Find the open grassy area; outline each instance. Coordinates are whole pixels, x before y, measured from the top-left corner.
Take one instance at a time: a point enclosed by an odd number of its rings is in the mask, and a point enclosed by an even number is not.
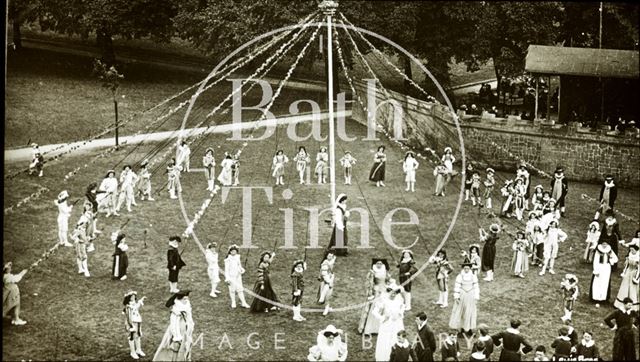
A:
[[[121,312],[122,294],[131,288],[148,297],[143,308],[143,347],[150,359],[167,326],[169,315],[163,303],[169,298],[165,257],[168,237],[182,232],[186,226],[177,200],[169,200],[166,191],[161,191],[154,202],[139,202],[133,213],[122,212],[119,218],[99,219],[99,225],[105,232],[96,242],[97,250],[90,255],[91,279],[76,275],[73,251],[69,248],[60,250],[20,282],[24,318],[30,323],[20,329],[4,322],[2,359],[126,360],[128,353]],[[353,224],[350,230],[351,254],[337,260],[334,308],[365,301],[364,280],[372,257],[387,257],[393,267],[400,252],[385,244],[378,228],[386,214],[394,208],[407,207],[418,213],[422,240],[413,247],[419,265],[426,261],[443,236],[451,220],[457,199],[460,179],[456,178],[444,198],[433,197],[434,181],[431,164],[423,160],[417,175],[417,193],[405,194],[400,162],[404,152],[385,141],[362,141],[367,129],[349,121],[346,133],[359,138],[352,142],[339,141],[335,152],[340,155],[348,148],[358,160],[354,172],[354,186],[343,186],[340,178],[337,191],[349,194],[349,208],[361,207],[370,212],[370,249],[358,249],[359,228]],[[585,233],[596,205],[581,199],[580,194],[596,195],[600,186],[571,183],[567,201],[567,214],[559,226],[569,234],[569,239],[561,245],[555,275],[537,276],[537,270],[531,270],[525,280],[510,276],[511,239],[504,233],[498,244],[496,282],[482,282],[478,322],[488,323],[493,333],[506,327],[511,317],[523,319],[522,331],[532,344],[550,345],[557,334],[562,314],[559,283],[565,272],[575,272],[580,279],[581,294],[573,317],[577,331],[592,330],[605,359],[610,359],[613,333],[599,325],[610,307],[596,308],[587,301],[591,268],[581,262]],[[324,318],[320,313],[306,314],[308,321],[302,324],[292,321],[290,310],[255,316],[242,309],[230,310],[227,290],[221,285],[222,295],[216,299],[210,298],[205,258],[192,238],[181,245],[187,265],[181,274],[180,287],[190,289],[197,335],[202,334],[202,350],[199,344],[193,351],[193,360],[304,360],[318,330],[331,323],[348,332],[349,360],[373,360],[375,346],[366,350],[356,332],[359,311],[334,313]],[[287,167],[286,186],[273,189],[273,204],[267,203],[264,191],[253,191],[253,243],[260,248],[241,252],[247,258],[244,284],[252,289],[259,252],[276,248],[277,255],[271,269],[274,287],[282,302],[290,302],[290,273],[292,261],[303,256],[302,246],[307,241],[307,207],[329,205],[329,186],[297,185],[294,165]],[[16,271],[26,268],[54,243],[56,210],[52,200],[61,188],[69,189],[72,201],[81,196],[88,182],[100,180],[106,170],[121,160],[130,145],[64,184],[61,180],[64,174],[91,155],[70,157],[49,170],[42,179],[21,177],[4,186],[5,207],[32,192],[36,184],[52,188],[51,194],[4,217],[4,261],[13,260]],[[311,140],[297,144],[285,137],[281,126],[277,135],[260,142],[249,142],[241,158],[241,186],[268,187],[274,183],[270,175],[271,158],[278,147],[291,157],[301,143],[314,155],[321,143]],[[232,243],[240,243],[242,238],[242,205],[240,192],[233,189],[224,205],[217,195],[196,229],[200,242],[217,241],[223,250]],[[437,333],[447,331],[451,307],[443,310],[433,304],[437,294],[433,268],[429,268],[414,281],[413,311],[405,315],[405,325],[411,336],[415,334],[414,315],[423,309],[429,316],[431,325]],[[477,240],[478,226],[488,227],[492,221],[466,203],[445,246],[457,273],[460,249]],[[108,237],[127,217],[131,220],[125,230],[130,244],[129,280],[117,282],[110,280],[112,245]],[[207,195],[205,179],[200,172],[182,176],[186,212],[192,216]],[[367,179],[374,149],[380,142],[388,146],[387,188],[375,188]],[[314,306],[321,250],[309,250],[304,307]],[[617,208],[634,218],[640,216],[640,194],[635,190],[619,190]],[[293,208],[295,250],[279,249],[283,244],[284,208]],[[400,247],[411,244],[419,233],[415,226],[394,226],[392,234]],[[239,148],[241,143],[225,140],[225,135],[211,135],[202,146],[214,146],[218,160],[221,152]],[[125,161],[132,163],[144,157],[154,145],[138,147]],[[327,245],[331,230],[320,220],[320,246]],[[627,239],[637,226],[620,219],[623,236]],[[192,165],[198,164],[204,149],[193,147]],[[153,179],[154,189],[164,184],[166,176],[158,172]],[[614,273],[611,293],[617,293],[621,277]],[[287,202],[282,197],[282,191],[289,187],[295,196]],[[250,343],[261,342],[256,351],[247,346],[247,337],[255,332]],[[308,134],[308,125],[299,125],[298,134]],[[533,177],[532,184],[549,184],[546,180]],[[471,353],[462,343],[462,360]],[[80,212],[76,207],[71,222],[77,221]],[[274,338],[282,339],[280,350],[274,344]],[[233,350],[223,339],[225,332]],[[144,230],[148,247],[144,247]],[[395,219],[407,217],[399,213]]]

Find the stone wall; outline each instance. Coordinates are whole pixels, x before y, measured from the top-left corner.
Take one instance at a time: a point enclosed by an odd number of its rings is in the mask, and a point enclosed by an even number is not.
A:
[[[557,165],[564,166],[566,175],[572,180],[601,183],[605,174],[612,174],[622,187],[640,187],[640,138],[627,136],[614,136],[600,133],[583,131],[576,128],[540,124],[536,122],[494,118],[463,117],[458,127],[454,120],[455,115],[445,106],[426,102],[394,92],[384,93],[376,89],[370,92],[369,98],[374,99],[378,108],[375,119],[379,127],[384,127],[393,137],[393,106],[387,100],[392,99],[402,106],[403,118],[402,126],[404,141],[419,151],[429,147],[441,155],[444,148],[448,146],[453,147],[455,155],[460,155],[460,132],[463,138],[467,159],[478,163],[483,166],[488,165],[497,169],[513,171],[517,165],[516,157],[525,160],[536,167],[548,173],[553,173]],[[357,101],[352,103],[352,119],[367,124],[367,113]],[[367,84],[356,81],[356,91],[366,107],[368,107]],[[493,142],[509,151],[505,151],[493,146]]]

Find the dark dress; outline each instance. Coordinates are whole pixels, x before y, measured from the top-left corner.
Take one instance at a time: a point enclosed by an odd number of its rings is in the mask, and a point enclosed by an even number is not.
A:
[[[253,292],[257,295],[271,301],[280,303],[272,287],[269,272],[269,263],[262,262],[258,268],[257,274],[258,276],[257,280],[254,286]],[[255,296],[251,304],[250,311],[254,313],[259,313],[264,312],[273,307],[276,306],[271,303],[260,299]]]
[[[434,333],[426,323],[418,332],[418,340],[412,351],[412,360],[422,362],[430,362],[434,361],[433,355],[436,350],[436,341]]]
[[[169,270],[169,282],[173,283],[178,282],[178,278],[180,269],[186,265],[182,259],[179,252],[177,248],[172,248],[167,251],[167,258],[168,262],[167,267]],[[176,269],[174,271],[173,268],[175,265]]]
[[[304,283],[303,274],[296,271],[294,271],[291,276],[292,289],[292,304],[293,306],[297,306],[301,303],[302,297],[304,293]],[[300,290],[300,295],[297,296],[293,294],[296,290]]]
[[[617,198],[617,187],[614,183],[614,186],[611,187],[609,191],[609,199],[608,205],[612,210],[614,207],[614,205]],[[603,198],[604,193],[605,189],[605,184],[603,184],[599,195],[600,202]]]
[[[414,265],[416,263],[413,261],[406,263],[401,263],[398,265],[399,271],[399,277],[400,285],[403,285],[404,290],[407,292],[411,292],[411,286],[412,282],[407,282],[409,283],[404,284],[407,280],[411,278],[411,276],[417,272],[417,270]],[[409,275],[405,274],[409,273]]]
[[[494,270],[494,265],[496,253],[496,243],[499,238],[497,234],[490,232],[485,241],[482,252],[482,262],[481,266],[483,272]]]
[[[370,173],[369,180],[376,182],[385,180],[385,171],[386,166],[385,155],[383,154],[376,153],[374,160],[374,163],[371,169]]]
[[[337,210],[340,212],[344,226],[344,230],[339,230],[335,224],[334,224],[332,233],[329,245],[327,250],[333,250],[336,256],[344,256],[348,255],[348,250],[347,219],[345,214],[345,210],[340,206],[337,206]],[[342,247],[337,245],[337,240],[342,240]]]
[[[522,352],[526,354],[533,350],[533,348],[525,339],[522,335],[513,333],[509,331],[504,331],[492,336],[495,346],[504,345],[500,354],[499,361],[521,361],[521,355],[520,350],[522,344],[524,346]]]
[[[613,341],[612,360],[619,361],[636,361],[636,346],[638,343],[638,339],[634,336],[634,332],[632,325],[640,326],[640,321],[637,312],[633,310],[627,313],[617,309],[606,317],[604,321],[611,329],[616,325],[617,327]],[[613,322],[615,319],[615,324]]]
[[[571,353],[571,347],[572,347],[570,339],[567,337],[565,338],[557,337],[551,345],[554,350],[553,360],[565,359],[569,357]]]
[[[115,251],[113,255],[112,272],[112,279],[119,279],[127,275],[128,261],[128,257],[126,251],[123,251],[118,244],[115,248]]]

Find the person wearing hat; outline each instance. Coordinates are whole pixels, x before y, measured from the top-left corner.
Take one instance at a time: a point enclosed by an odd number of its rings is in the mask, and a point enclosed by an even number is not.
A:
[[[153,361],[191,361],[191,352],[193,341],[193,333],[195,325],[192,314],[192,307],[188,297],[190,290],[184,290],[176,293],[165,303],[165,306],[170,309],[169,325],[153,358]]]
[[[439,298],[434,304],[440,305],[441,308],[446,308],[448,305],[448,287],[449,275],[453,270],[448,260],[446,252],[444,249],[439,249],[436,255],[429,258],[429,263],[436,265],[436,279],[438,287],[439,293]]]
[[[485,187],[483,197],[485,201],[485,205],[487,209],[492,209],[492,195],[494,187],[496,182],[494,177],[495,173],[494,168],[486,168],[486,178],[483,183],[484,187]]]
[[[340,193],[335,200],[335,206],[333,212],[333,230],[327,250],[333,250],[336,256],[348,256],[348,240],[347,225],[349,214],[346,203],[347,199],[346,194]]]
[[[633,303],[632,309],[638,311],[640,307],[639,298],[640,268],[639,269],[640,257],[639,247],[636,245],[631,245],[629,248],[629,253],[626,258],[624,269],[622,273],[622,280],[614,305],[614,306],[622,310],[623,306],[622,301],[627,298],[631,299]]]
[[[473,273],[477,276],[478,276],[480,272],[481,266],[480,248],[479,244],[471,244],[469,247],[469,253],[464,255],[469,257],[470,261],[472,265],[471,269]]]
[[[152,197],[151,178],[151,174],[148,169],[148,165],[149,161],[145,159],[140,165],[139,178],[140,182],[138,184],[138,192],[140,195],[140,200],[144,200],[146,196],[148,201],[154,201],[154,198]]]
[[[617,256],[619,255],[619,245],[622,238],[620,233],[619,224],[615,218],[613,210],[607,210],[605,219],[604,226],[600,234],[600,238],[598,240],[598,244],[605,242],[610,246],[614,254]],[[613,265],[612,270],[617,272],[617,260]]]
[[[68,191],[64,190],[60,192],[55,203],[58,208],[58,216],[57,220],[58,226],[58,239],[61,246],[73,247],[73,245],[69,243],[68,238],[68,225],[69,219],[74,205],[69,205],[67,201],[69,197]]]
[[[137,183],[139,179],[136,173],[132,170],[130,165],[125,165],[120,175],[120,183],[121,187],[120,192],[118,203],[115,211],[119,211],[122,205],[122,204],[126,202],[127,210],[128,212],[132,212],[131,205],[137,206],[135,199],[134,188]]]
[[[316,345],[309,348],[309,353],[307,357],[308,361],[346,361],[348,353],[347,344],[342,341],[342,337],[343,331],[338,329],[332,325],[328,325],[325,329],[317,333]]]
[[[470,337],[473,330],[476,330],[477,310],[477,302],[480,298],[480,294],[478,279],[476,275],[470,270],[472,265],[467,257],[461,265],[462,269],[456,278],[453,291],[454,303],[449,323],[449,327],[453,329],[459,330]]]
[[[285,166],[289,161],[288,157],[284,153],[282,150],[277,150],[277,151],[273,158],[272,165],[272,175],[276,180],[276,185],[284,185],[284,178]]]
[[[370,181],[376,182],[376,187],[383,187],[386,185],[384,184],[386,169],[386,163],[387,157],[385,153],[385,146],[382,145],[378,147],[377,151],[374,155],[374,162],[370,171],[369,178]]]
[[[203,157],[203,161],[202,161],[205,172],[205,176],[208,185],[206,191],[213,191],[215,186],[215,168],[216,164],[214,156],[214,152],[212,148],[207,148]]]
[[[528,202],[530,194],[530,174],[527,169],[526,163],[522,162],[519,166],[519,167],[516,173],[516,178],[519,178],[523,180],[524,192],[524,208],[528,210],[529,208]]]
[[[512,248],[514,252],[511,265],[511,269],[514,275],[521,278],[525,278],[524,272],[525,273],[529,270],[527,250],[528,252],[529,241],[525,237],[525,233],[519,229],[516,234],[516,241],[515,239],[512,245]]]
[[[537,185],[534,187],[534,191],[531,196],[531,200],[532,208],[535,211],[542,210],[543,205],[544,193],[545,193],[544,189],[542,185]],[[547,191],[548,196],[550,199],[550,195]]]
[[[352,168],[355,164],[358,161],[351,154],[351,152],[347,150],[344,155],[339,161],[342,166],[343,166],[344,170],[345,185],[351,185],[352,169]]]
[[[435,189],[434,196],[445,196],[445,190],[447,182],[447,178],[450,178],[447,168],[444,164],[440,164],[435,167],[433,173],[435,177],[435,185],[436,183]]]
[[[640,317],[637,311],[633,310],[633,300],[629,298],[625,298],[622,302],[624,307],[621,309],[616,309],[605,318],[604,321],[608,327],[616,332],[613,339],[612,358],[613,361],[637,361],[636,346],[639,344],[632,326],[640,327]]]
[[[231,300],[231,308],[236,308],[236,293],[243,308],[250,308],[245,299],[242,277],[246,270],[242,266],[240,254],[238,253],[239,249],[236,244],[229,245],[228,253],[224,261],[225,271],[225,282],[228,286],[229,293]]]
[[[176,163],[176,161],[173,157],[168,163],[166,171],[168,179],[167,184],[167,188],[171,199],[178,199],[177,194],[182,192],[180,179],[180,175],[183,167]]]
[[[521,324],[521,321],[517,319],[512,319],[510,322],[510,327],[503,331],[492,336],[492,339],[496,346],[503,346],[502,350],[500,354],[499,361],[522,361],[522,354],[526,354],[532,351],[533,347],[529,344],[524,336],[520,333],[519,328]]]
[[[579,295],[578,278],[573,274],[566,274],[564,278],[561,283],[561,289],[563,297],[564,314],[561,318],[562,321],[565,322],[571,321],[572,313],[574,309],[575,303]]]
[[[541,226],[540,223],[534,225],[532,234],[531,236],[534,249],[534,252],[532,256],[532,265],[539,266],[541,267],[544,263],[544,242],[546,239],[546,235]]]
[[[591,281],[590,296],[590,300],[596,303],[596,307],[599,307],[599,303],[608,303],[610,296],[610,290],[612,267],[618,260],[618,257],[606,240],[601,239],[595,250],[593,265],[593,272]]]
[[[315,173],[317,177],[317,184],[326,184],[326,180],[328,173],[329,169],[328,165],[329,157],[326,147],[321,147],[316,157],[316,162]]]
[[[308,166],[310,163],[310,158],[304,146],[300,146],[297,153],[293,159],[296,164],[296,169],[299,175],[299,184],[305,184],[305,174],[308,174]]]
[[[447,183],[450,179],[453,173],[453,164],[456,160],[454,156],[452,155],[452,151],[451,147],[447,147],[444,149],[444,153],[441,159],[442,164],[447,168],[449,180],[448,178]]]
[[[564,242],[567,238],[567,234],[562,230],[558,226],[558,219],[552,219],[549,223],[546,232],[546,238],[544,242],[544,260],[543,264],[542,269],[539,274],[540,276],[544,275],[548,266],[550,274],[555,274],[554,267],[556,259],[558,255],[559,243]]]
[[[380,325],[380,321],[374,316],[374,310],[380,307],[383,298],[381,296],[386,292],[387,284],[390,280],[389,267],[388,261],[384,258],[372,258],[372,264],[367,276],[367,301],[362,310],[357,332],[363,335],[374,335],[379,333]]]
[[[233,163],[231,165],[231,177],[233,181],[233,186],[238,186],[239,184],[239,175],[240,169],[239,158],[242,151],[238,150],[233,156],[232,154],[232,159]]]
[[[257,279],[253,291],[255,295],[251,305],[250,311],[253,313],[259,313],[268,312],[271,310],[276,310],[279,308],[273,303],[279,303],[279,300],[273,289],[270,276],[269,269],[271,263],[276,254],[275,252],[265,251],[260,256],[257,274]]]
[[[29,166],[29,175],[31,175],[35,172],[37,172],[39,177],[42,177],[43,175],[44,158],[40,150],[38,145],[36,143],[32,143],[32,160]]]
[[[227,152],[225,152],[224,157],[220,164],[221,168],[220,174],[218,176],[218,181],[224,186],[231,186],[233,182],[232,168],[234,161],[231,155]],[[215,188],[215,185],[211,183],[212,187],[212,192]]]
[[[293,264],[291,272],[292,300],[293,320],[298,321],[305,321],[306,319],[301,314],[301,303],[304,292],[304,272],[306,269],[306,262],[303,260],[296,260]]]
[[[186,141],[182,141],[178,146],[177,155],[176,160],[177,158],[177,164],[186,172],[190,172],[190,157],[191,151],[189,146]]]
[[[502,210],[501,208],[502,215],[506,217],[510,219],[515,211],[515,200],[514,200],[516,193],[515,187],[512,180],[505,180],[504,186],[501,189],[501,193],[504,199]]]
[[[98,187],[96,183],[89,184],[85,193],[86,198],[84,207],[86,212],[87,207],[91,212],[92,216],[91,223],[88,227],[87,232],[94,238],[97,236],[94,234],[100,234],[103,232],[99,230],[98,231],[97,222],[99,205],[106,203],[110,196],[106,191],[102,190],[98,190]]]
[[[613,209],[617,196],[617,186],[615,185],[613,176],[609,174],[610,175],[606,175],[604,182],[601,188],[598,200],[600,201],[600,205],[595,214],[594,220],[599,220],[601,212],[605,214],[608,209]]]
[[[118,180],[115,176],[115,170],[108,170],[107,173],[99,186],[99,190],[104,192],[106,195],[104,199],[105,205],[107,209],[107,213],[106,218],[112,215],[119,216],[117,211],[118,197]]]
[[[20,291],[17,284],[20,282],[28,270],[24,268],[19,274],[12,274],[12,262],[6,262],[3,267],[3,304],[2,308],[3,312],[3,319],[8,315],[13,313],[11,324],[19,326],[24,325],[28,323],[20,318],[20,309],[21,303]]]
[[[471,183],[470,190],[471,198],[473,206],[476,206],[476,203],[481,209],[484,205],[480,194],[481,178],[478,171],[474,170],[471,175]]]
[[[375,357],[376,361],[389,361],[392,349],[397,342],[398,331],[404,331],[404,323],[403,321],[405,309],[404,301],[401,295],[402,287],[396,284],[392,279],[386,288],[387,294],[382,297],[378,308],[373,308],[373,314],[380,322],[379,330],[375,350]]]
[[[568,190],[568,182],[564,174],[564,170],[562,167],[558,166],[555,171],[553,179],[551,181],[551,197],[556,200],[558,209],[563,216],[565,212],[565,200]]]
[[[593,262],[593,255],[594,257],[596,247],[597,247],[601,232],[600,229],[600,225],[598,221],[594,221],[590,223],[585,242],[586,244],[584,253],[583,258],[584,262],[589,264]]]
[[[121,234],[118,232],[114,232],[115,238],[111,239],[115,242],[115,250],[113,254],[112,273],[112,279],[117,280],[126,280],[127,278],[128,258],[127,254],[128,246],[126,242],[125,234]]]
[[[405,306],[407,311],[411,311],[411,302],[412,298],[411,291],[412,283],[411,278],[417,271],[415,266],[415,262],[413,257],[413,253],[408,249],[402,251],[400,261],[398,265],[399,273],[399,277],[398,279],[402,287],[402,292],[405,302]]]
[[[465,197],[465,201],[469,201],[470,192],[473,181],[472,180],[472,176],[475,171],[472,163],[470,161],[467,165],[466,171],[463,175],[465,182],[464,180]]]
[[[417,325],[417,337],[411,351],[411,357],[413,361],[425,361],[430,362],[434,361],[433,355],[436,350],[436,340],[434,332],[428,324],[428,319],[425,312],[420,312],[416,317],[415,321]]]
[[[181,242],[181,238],[178,236],[173,236],[169,238],[169,248],[167,252],[167,268],[169,271],[169,284],[171,293],[176,293],[180,290],[177,287],[179,276],[180,271],[186,264],[182,259],[180,254],[178,250],[179,243]]]
[[[494,281],[494,266],[496,254],[496,243],[499,238],[500,228],[499,224],[492,224],[488,233],[484,229],[480,228],[479,230],[480,236],[480,240],[485,243],[483,247],[482,254],[482,265],[481,269],[487,274],[483,280],[488,281]]]
[[[220,281],[219,272],[218,254],[216,242],[212,242],[207,245],[205,252],[205,257],[208,265],[207,272],[210,280],[211,286],[211,291],[210,296],[214,298],[217,297],[217,293],[221,293],[217,288]]]
[[[85,278],[90,276],[88,268],[88,259],[87,252],[89,251],[88,246],[93,246],[92,240],[88,230],[91,223],[92,215],[91,207],[88,203],[84,212],[79,219],[71,235],[72,240],[74,241],[76,258],[79,274],[84,274]]]
[[[330,304],[334,283],[335,277],[333,270],[335,264],[336,258],[334,251],[328,249],[320,266],[320,274],[319,278],[320,282],[317,295],[318,295],[317,303],[326,305],[322,315],[326,316],[331,311]]]
[[[514,195],[513,202],[515,214],[516,218],[520,221],[523,219],[524,211],[526,206],[526,202],[527,198],[526,197],[527,193],[525,184],[525,180],[522,178],[516,178],[514,188]]]
[[[407,185],[405,191],[415,192],[416,171],[420,163],[415,159],[415,155],[412,151],[408,151],[405,156],[402,167],[405,174],[405,181]]]
[[[145,355],[141,348],[141,327],[142,319],[140,313],[140,309],[144,304],[144,296],[138,300],[136,291],[129,291],[124,295],[123,304],[123,313],[125,317],[125,324],[127,328],[128,336],[128,341],[130,348],[130,354],[132,358],[137,360],[140,357],[144,357]]]

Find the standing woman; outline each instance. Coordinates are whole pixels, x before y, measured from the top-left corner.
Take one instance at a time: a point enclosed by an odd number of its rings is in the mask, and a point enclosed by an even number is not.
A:
[[[622,273],[622,281],[614,305],[617,308],[623,310],[624,306],[623,300],[627,298],[631,299],[633,303],[631,309],[637,312],[639,309],[639,302],[638,298],[639,294],[640,272],[639,264],[640,258],[639,248],[636,244],[629,247],[629,253],[626,259],[624,269]]]
[[[494,266],[496,254],[496,243],[499,238],[498,234],[500,231],[500,226],[496,224],[491,224],[489,234],[483,228],[479,229],[480,235],[480,240],[485,242],[482,253],[482,271],[486,272],[486,277],[482,280],[489,281],[494,281]]]
[[[380,322],[379,334],[377,340],[375,351],[375,357],[376,361],[389,361],[392,348],[398,341],[397,336],[398,332],[403,331],[404,327],[403,318],[404,318],[405,306],[401,294],[401,287],[392,282],[387,288],[387,296],[381,302],[379,307],[373,310],[375,316]]]
[[[209,191],[213,191],[215,182],[215,168],[216,164],[214,156],[214,152],[212,148],[207,148],[203,157],[203,161],[202,161],[205,171],[205,175],[208,184],[207,189]]]
[[[118,181],[115,176],[115,170],[108,170],[107,174],[100,184],[99,190],[106,194],[107,213],[106,217],[113,215],[118,216],[116,207],[118,202]],[[96,213],[97,209],[93,212]]]
[[[358,161],[351,155],[350,151],[346,150],[344,155],[339,161],[344,168],[344,171],[345,185],[351,185],[352,169],[353,165]]]
[[[557,167],[555,172],[554,177],[551,182],[551,197],[557,201],[557,207],[562,216],[565,212],[565,200],[568,190],[568,183],[566,178],[562,167]]]
[[[211,286],[211,291],[210,296],[214,298],[217,297],[217,293],[221,292],[216,288],[220,281],[219,272],[218,256],[217,247],[217,243],[213,242],[208,244],[205,253],[206,260],[208,265],[207,272],[210,280]]]
[[[127,254],[128,246],[125,239],[125,234],[120,234],[116,232],[112,235],[112,239],[115,245],[115,250],[113,255],[112,274],[112,279],[117,280],[126,280],[127,278],[128,258]]]
[[[10,313],[13,313],[11,324],[14,325],[24,325],[28,323],[20,318],[20,304],[21,298],[19,289],[17,285],[27,272],[27,269],[22,270],[19,274],[12,274],[12,262],[6,262],[3,268],[3,319]]]
[[[436,265],[436,279],[438,287],[439,293],[439,299],[433,304],[438,304],[442,308],[446,308],[448,305],[448,285],[449,275],[453,270],[447,258],[446,250],[440,249],[435,257],[429,259],[429,263]]]
[[[415,155],[412,151],[408,151],[405,156],[403,163],[403,170],[405,174],[405,181],[407,185],[406,191],[415,192],[416,172],[419,165],[418,161],[415,159]]]
[[[494,177],[495,171],[491,168],[487,168],[485,173],[487,173],[485,181],[483,183],[485,187],[483,197],[485,201],[486,208],[492,209],[492,193],[496,182]]]
[[[436,179],[436,186],[434,196],[445,196],[445,188],[447,183],[448,173],[447,167],[442,164],[435,167],[433,174]]]
[[[233,182],[233,175],[232,168],[235,162],[230,154],[225,152],[225,156],[221,163],[221,169],[220,173],[218,177],[218,181],[224,186],[231,186]],[[215,187],[215,185],[212,189],[212,192]]]
[[[334,285],[335,277],[333,270],[335,264],[336,258],[332,250],[328,250],[321,264],[320,269],[320,275],[319,277],[320,283],[318,291],[318,304],[324,304],[325,308],[322,315],[326,316],[331,310],[329,301],[331,298]]]
[[[300,146],[298,152],[294,158],[294,162],[296,162],[296,170],[298,171],[300,184],[305,184],[305,174],[307,170],[308,165],[310,162],[310,158],[307,153],[305,146]]]
[[[284,155],[283,150],[278,150],[273,158],[272,167],[272,175],[276,180],[276,185],[284,185],[284,178],[285,164],[289,162],[288,156]]]
[[[151,174],[147,168],[149,161],[145,159],[141,164],[139,174],[140,181],[138,185],[140,196],[140,200],[144,200],[146,196],[148,201],[155,201],[152,197],[151,182]]]
[[[524,209],[529,209],[530,184],[530,174],[527,169],[526,164],[525,162],[522,162],[519,167],[519,168],[516,173],[516,177],[521,179],[523,180],[524,192]]]
[[[135,199],[134,188],[138,181],[138,177],[132,169],[130,165],[125,165],[121,173],[120,178],[121,189],[116,210],[117,212],[125,201],[126,203],[128,213],[132,211],[131,207],[132,205],[137,206]]]
[[[377,151],[374,156],[374,162],[370,172],[369,181],[376,181],[376,187],[384,186],[386,162],[387,158],[386,154],[384,152],[386,147],[382,145],[378,147]]]
[[[596,212],[593,220],[598,220],[601,212],[605,214],[608,210],[613,209],[617,196],[617,187],[614,182],[613,175],[607,175],[601,189],[599,196],[600,206]]]
[[[174,294],[166,303],[165,306],[170,309],[170,316],[169,325],[165,333],[158,349],[153,357],[153,361],[191,361],[191,350],[193,342],[193,333],[195,325],[192,315],[192,308],[188,296],[190,292],[188,289]]]
[[[521,278],[525,278],[524,273],[528,271],[528,257],[527,253],[529,242],[525,237],[525,233],[523,231],[519,231],[516,233],[517,239],[512,243],[512,248],[514,252],[511,268],[514,275]]]
[[[402,251],[400,262],[398,265],[399,273],[399,277],[398,279],[402,288],[402,292],[405,302],[405,307],[407,311],[411,311],[411,301],[412,297],[411,292],[412,282],[410,279],[417,271],[412,251],[407,249]]]
[[[367,276],[367,301],[363,309],[359,323],[358,332],[363,335],[369,335],[378,334],[380,326],[380,322],[374,315],[374,309],[379,307],[384,297],[383,294],[386,293],[387,284],[390,280],[389,269],[389,265],[386,259],[377,258],[373,258],[371,268]]]
[[[272,261],[275,256],[275,252],[266,251],[261,254],[257,273],[258,277],[253,290],[256,295],[253,300],[251,306],[250,311],[256,313],[269,312],[269,310],[275,310],[279,308],[270,302],[279,302],[279,301],[272,287],[271,280],[269,273],[269,267]],[[259,299],[261,297],[267,300]]]
[[[72,209],[74,205],[68,205],[67,201],[69,197],[68,191],[64,190],[58,195],[55,203],[58,208],[58,216],[57,220],[58,226],[58,236],[59,242],[61,246],[66,246],[70,247],[74,246],[68,242],[68,224]]]
[[[316,158],[316,162],[315,172],[317,176],[317,184],[325,184],[328,171],[328,162],[329,156],[327,152],[327,148],[322,146],[317,154]]]
[[[606,241],[602,240],[596,248],[593,263],[593,272],[590,291],[590,298],[592,302],[596,302],[596,307],[599,307],[600,302],[608,303],[610,295],[610,289],[612,265],[618,261],[618,257],[613,251],[610,245]]]
[[[606,317],[604,321],[608,327],[615,331],[613,342],[612,360],[617,361],[637,361],[636,346],[639,344],[632,326],[640,327],[640,318],[637,311],[632,309],[633,301],[629,298],[625,298],[622,302],[624,308],[615,310]]]
[[[139,310],[144,304],[144,296],[138,300],[136,291],[130,291],[125,294],[123,302],[123,313],[125,316],[125,324],[128,334],[128,340],[130,348],[130,354],[132,358],[137,360],[140,357],[144,357],[145,355],[141,348],[141,327],[142,319]]]
[[[242,267],[240,254],[238,253],[239,247],[234,244],[228,247],[228,254],[224,261],[225,269],[225,282],[228,286],[231,303],[231,308],[236,308],[236,294],[237,294],[243,308],[251,308],[246,302],[244,294],[244,290],[242,276],[246,270]]]
[[[597,247],[601,232],[600,231],[600,226],[598,221],[593,221],[589,226],[589,228],[585,242],[586,244],[584,253],[583,258],[586,263],[592,263],[595,252],[596,247]]]
[[[448,173],[447,182],[448,183],[453,175],[453,163],[454,163],[456,159],[455,158],[452,154],[452,150],[449,146],[444,149],[444,155],[443,155],[441,160],[443,164],[447,169]]]
[[[479,299],[479,289],[478,278],[471,270],[472,265],[467,257],[461,265],[462,269],[459,275],[456,277],[453,294],[454,298],[454,303],[449,323],[449,327],[464,332],[467,336],[471,336],[472,331],[476,329],[477,309],[476,303]]]
[[[328,249],[334,251],[335,256],[348,256],[348,249],[347,220],[349,216],[346,203],[347,197],[345,194],[339,194],[336,200],[333,215],[333,229]]]
[[[293,320],[298,321],[305,321],[306,319],[301,314],[301,303],[304,292],[304,272],[306,268],[306,262],[303,260],[296,260],[293,264],[291,272],[292,300]]]

